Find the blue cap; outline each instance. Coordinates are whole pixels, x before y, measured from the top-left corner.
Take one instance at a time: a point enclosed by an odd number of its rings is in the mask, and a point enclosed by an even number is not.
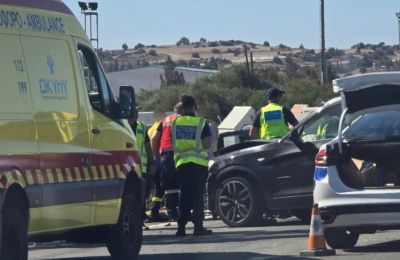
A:
[[[284,94],[285,92],[285,91],[281,89],[276,87],[271,87],[273,88],[268,89],[267,94],[268,99],[275,98]]]

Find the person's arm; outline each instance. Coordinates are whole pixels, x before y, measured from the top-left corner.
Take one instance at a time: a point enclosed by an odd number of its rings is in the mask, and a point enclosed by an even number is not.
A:
[[[155,132],[154,130],[153,136],[150,137],[151,141],[151,145],[153,153],[154,156],[158,158],[159,156],[160,158],[160,151],[159,151],[162,134],[163,128],[162,122],[161,121],[159,125],[156,130]]]
[[[253,140],[258,139],[260,138],[259,133],[260,129],[257,127],[253,125],[250,130],[249,136],[251,140],[252,139]]]
[[[155,173],[156,171],[156,166],[153,153],[152,150],[149,136],[148,135],[146,131],[145,140],[145,147],[147,158],[147,167],[149,170],[147,171],[151,174]]]
[[[261,116],[261,111],[258,111],[256,115],[252,126],[250,130],[249,135],[250,139],[255,140],[253,139],[258,139],[260,138],[259,134],[261,126],[260,118]]]
[[[161,133],[157,131],[156,131],[151,138],[151,146],[153,154],[155,157],[159,157],[160,155],[160,150],[159,152],[161,137]]]
[[[203,148],[204,149],[206,150],[211,148],[211,132],[208,123],[206,122],[202,131],[201,137]]]
[[[294,115],[289,109],[285,107],[284,110],[284,118],[286,123],[288,123],[294,127],[299,123],[295,116]]]

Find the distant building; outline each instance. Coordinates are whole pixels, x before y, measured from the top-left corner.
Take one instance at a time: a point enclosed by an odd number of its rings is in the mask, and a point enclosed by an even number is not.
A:
[[[134,87],[136,91],[141,89],[150,90],[159,89],[161,85],[160,74],[164,73],[164,66],[149,66],[140,68],[122,71],[115,72],[111,72],[107,74],[109,81],[114,93],[118,93],[119,86],[124,85],[130,85]],[[219,72],[215,70],[207,70],[201,69],[180,67],[176,67],[176,70],[183,73],[186,83],[195,83],[197,79],[204,77],[209,77]]]

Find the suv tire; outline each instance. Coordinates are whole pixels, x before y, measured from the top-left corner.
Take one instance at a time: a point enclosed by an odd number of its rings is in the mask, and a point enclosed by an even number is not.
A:
[[[111,232],[107,240],[107,247],[113,259],[125,259],[129,260],[133,259],[137,259],[139,254],[142,242],[142,238],[143,234],[142,227],[143,220],[142,219],[142,212],[138,203],[134,196],[131,194],[126,194],[123,199],[118,223],[112,227]]]
[[[27,220],[23,213],[21,209],[20,209],[10,205],[5,207],[3,211],[2,222],[2,243],[1,247],[2,249],[0,259],[9,260],[26,260],[28,255],[27,234]]]
[[[352,231],[341,229],[326,229],[324,233],[326,241],[329,246],[334,249],[348,249],[353,248],[356,244],[358,240],[359,236],[359,233]]]
[[[258,190],[256,186],[246,179],[241,177],[231,177],[220,182],[216,189],[215,197],[216,209],[219,216],[224,223],[231,227],[240,227],[258,224],[262,222],[262,216],[264,205],[260,205],[262,201],[260,198]]]

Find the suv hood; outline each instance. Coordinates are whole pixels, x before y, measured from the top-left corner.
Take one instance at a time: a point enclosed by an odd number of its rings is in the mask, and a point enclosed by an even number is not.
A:
[[[265,140],[255,140],[247,141],[242,143],[238,143],[227,147],[225,147],[214,152],[214,156],[218,156],[227,154],[233,152],[248,148],[258,146],[267,144],[273,142],[275,142],[280,139],[273,139],[269,141],[269,142]]]

